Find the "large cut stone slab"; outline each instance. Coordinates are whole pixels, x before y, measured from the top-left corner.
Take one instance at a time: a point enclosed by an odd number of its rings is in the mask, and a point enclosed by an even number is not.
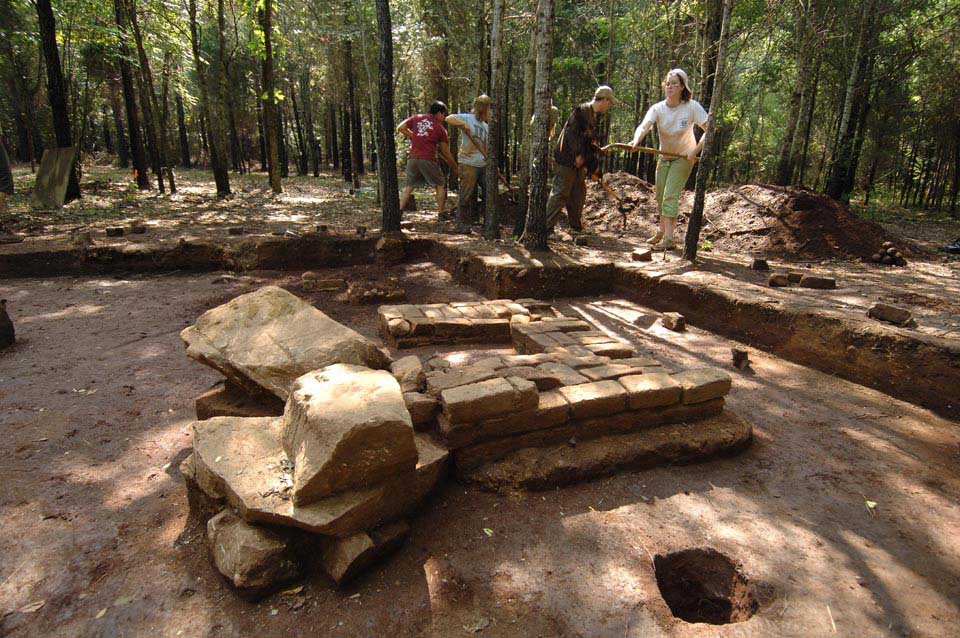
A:
[[[327,575],[339,585],[344,584],[393,552],[401,546],[409,533],[409,525],[403,521],[396,521],[369,532],[360,532],[345,538],[330,540],[323,549],[321,557],[323,568]]]
[[[193,423],[195,467],[198,483],[212,485],[224,495],[246,522],[297,527],[310,532],[341,537],[372,528],[399,517],[415,505],[417,476],[413,471],[374,486],[342,492],[303,506],[294,505],[291,495],[293,484],[293,465],[283,450],[281,442],[281,419],[268,417],[260,418],[219,417]]]
[[[284,415],[283,448],[294,465],[292,498],[298,506],[349,489],[366,487],[414,470],[417,456],[411,419],[398,382],[390,372],[345,364],[337,364],[301,376],[293,384]]]
[[[216,567],[233,586],[248,596],[259,596],[298,576],[299,568],[294,560],[289,537],[281,532],[247,524],[229,510],[224,510],[207,522],[207,540]]]
[[[448,389],[441,392],[441,404],[444,415],[453,423],[470,423],[511,413],[536,408],[538,399],[538,390],[533,382],[515,377],[502,378],[498,377],[481,382]]]
[[[752,440],[752,428],[749,423],[728,412],[701,421],[677,423],[625,435],[606,436],[581,442],[574,446],[563,444],[539,448],[528,448],[512,452],[500,460],[461,473],[461,478],[477,483],[487,489],[498,490],[509,488],[541,490],[608,475],[626,469],[635,470],[667,465],[684,464],[707,460],[722,455],[734,454],[746,448]]]
[[[266,390],[286,401],[292,381],[308,372],[336,363],[356,364],[378,369],[386,368],[389,364],[385,355],[368,339],[333,320],[300,298],[276,286],[266,286],[254,292],[242,295],[201,315],[195,323],[181,332],[189,356],[220,371],[230,380],[252,393]]]
[[[639,375],[627,376],[619,378],[619,382],[624,386],[628,393],[628,407],[633,410],[671,405],[680,401],[683,387],[677,380],[665,373],[645,373]]]
[[[703,368],[683,371],[672,375],[675,381],[681,384],[683,388],[682,402],[686,404],[698,403],[725,396],[731,388],[731,378],[725,371],[715,368]]]

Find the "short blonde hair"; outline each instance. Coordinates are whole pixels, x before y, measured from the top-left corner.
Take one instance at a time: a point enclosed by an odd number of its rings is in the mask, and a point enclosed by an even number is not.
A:
[[[488,113],[490,105],[490,97],[485,94],[481,94],[474,99],[473,104],[473,110],[476,115],[484,115]]]

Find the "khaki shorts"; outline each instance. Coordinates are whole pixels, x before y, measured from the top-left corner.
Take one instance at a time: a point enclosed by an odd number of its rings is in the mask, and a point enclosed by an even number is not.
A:
[[[426,186],[443,186],[445,181],[440,169],[438,162],[430,160],[410,158],[407,162],[406,169],[406,179],[405,186],[409,187]]]

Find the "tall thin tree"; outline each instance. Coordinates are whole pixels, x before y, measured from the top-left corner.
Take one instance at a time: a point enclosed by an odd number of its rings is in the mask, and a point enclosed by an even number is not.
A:
[[[491,96],[487,160],[487,167],[484,175],[486,190],[484,238],[489,239],[499,238],[500,230],[501,204],[499,193],[498,170],[503,151],[504,123],[503,125],[505,84],[503,76],[502,54],[503,34],[503,20],[505,9],[505,0],[493,0],[490,52],[491,68]]]
[[[720,108],[723,83],[723,72],[724,56],[729,34],[729,26],[734,0],[725,0],[719,40],[716,44],[717,49],[713,88],[704,142],[700,157],[700,164],[697,174],[694,202],[689,221],[685,239],[684,258],[692,262],[696,260],[697,252],[702,224],[707,182],[714,163],[714,141],[716,136],[717,114]]]
[[[267,160],[270,187],[274,193],[282,193],[280,158],[279,159],[279,134],[277,102],[277,95],[275,87],[272,35],[273,0],[263,0],[262,5],[258,6],[257,12],[258,20],[262,33],[264,50],[262,60],[263,117],[266,142]]]
[[[379,166],[378,175],[380,183],[382,206],[382,228],[384,232],[401,230],[401,213],[399,203],[395,138],[393,70],[392,22],[388,0],[376,0],[376,7],[380,45],[379,62],[379,114]]]

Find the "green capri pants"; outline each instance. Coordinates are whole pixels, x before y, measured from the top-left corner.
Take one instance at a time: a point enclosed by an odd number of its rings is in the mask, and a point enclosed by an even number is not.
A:
[[[656,172],[656,198],[661,216],[669,218],[678,218],[679,197],[693,167],[693,163],[685,159],[659,159]]]

